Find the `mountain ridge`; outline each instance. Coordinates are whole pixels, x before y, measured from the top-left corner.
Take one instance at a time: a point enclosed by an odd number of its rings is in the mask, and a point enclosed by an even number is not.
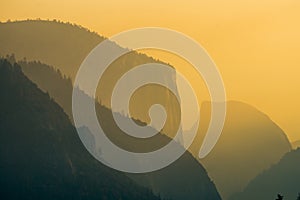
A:
[[[61,73],[74,80],[78,70],[81,64],[88,54],[94,48],[106,38],[79,26],[69,23],[65,23],[54,21],[29,20],[25,21],[0,23],[0,55],[4,56],[12,54],[16,54],[16,60],[21,60],[25,57],[28,61],[37,60],[59,69]],[[131,99],[131,104],[134,105],[130,111],[133,117],[150,124],[150,119],[148,115],[148,107],[156,103],[163,105],[167,113],[167,117],[165,125],[161,131],[170,137],[173,137],[179,128],[180,118],[180,110],[179,103],[180,99],[176,99],[172,92],[164,87],[154,86],[144,88],[135,94],[135,97]],[[107,69],[99,81],[96,95],[102,104],[110,108],[113,89],[115,85],[122,75],[138,65],[149,63],[162,63],[162,62],[144,54],[132,51],[116,59]],[[166,65],[171,68],[171,72],[167,74],[156,74],[156,76],[162,76],[162,80],[165,80],[165,84],[177,89],[175,71],[171,65]],[[108,47],[110,51],[122,48],[115,43],[110,41]],[[140,77],[146,79],[148,77]]]
[[[213,183],[207,175],[205,169],[187,152],[171,165],[161,170],[149,173],[136,175],[132,174],[125,174],[137,183],[152,190],[155,194],[168,199],[177,199],[179,200],[185,197],[191,199],[195,199],[202,198],[216,200],[220,199],[219,195]],[[46,92],[66,110],[70,111],[68,115],[72,116],[72,85],[69,79],[65,77],[54,68],[39,62],[29,62],[21,61],[19,63],[25,74],[29,74],[30,79],[38,84],[41,89]],[[122,133],[118,127],[114,122],[111,110],[96,102],[96,109],[101,126],[106,133],[114,133],[107,135],[109,139],[122,148],[131,151],[146,152],[155,150],[162,147],[171,140],[164,135],[158,134],[154,137],[150,139],[141,140],[129,138],[126,134]],[[87,134],[86,128],[83,128],[82,134],[88,141],[86,142],[92,145],[86,148],[90,151],[97,152],[102,151],[94,147],[94,143]],[[120,114],[116,114],[124,120],[130,120]],[[173,185],[177,185],[181,189],[175,190]],[[144,122],[136,122],[140,124]],[[180,177],[185,177],[184,180]],[[87,96],[84,98],[91,98]]]
[[[63,82],[59,81],[62,80],[64,76],[58,72],[52,73],[56,70],[49,68],[49,66],[36,62],[29,62],[27,63],[22,61],[20,64],[25,72],[25,74],[29,75],[33,81],[37,81],[38,85],[42,85],[42,89],[49,92],[50,96],[59,102],[62,107],[70,112],[69,115],[73,116],[72,115],[71,108],[70,103],[71,105],[71,90],[72,84],[68,80],[66,77]],[[248,105],[241,102],[233,101],[229,101],[229,105],[233,105],[235,108],[237,104],[239,108],[241,105],[242,107],[246,106],[248,110],[250,110],[252,114],[250,115],[252,115],[254,110],[254,112],[256,117],[253,118],[257,118],[256,114],[257,115],[259,116],[259,119],[265,119],[262,121],[267,121],[267,122],[271,127],[275,127],[276,132],[280,132],[281,138],[281,136],[285,136],[283,132],[278,129],[277,125],[264,113]],[[214,171],[209,170],[215,168],[220,164],[215,165],[215,164],[210,163],[213,161],[200,160],[200,163],[204,165],[209,175],[214,181],[218,187],[219,190],[223,188],[222,184],[226,184],[227,185],[226,181],[220,185],[218,181],[215,176],[212,176],[214,172]],[[267,161],[271,159],[268,158],[266,159],[266,156],[269,157],[269,155],[265,155],[264,160],[267,160],[266,164],[265,163],[263,168],[261,168],[257,169],[255,173],[248,178],[249,181],[262,171],[261,170],[268,168],[270,165],[276,163],[279,159],[280,155],[283,154],[280,150],[281,153],[280,153],[275,160],[269,161]],[[200,128],[202,132],[200,134],[204,132],[206,129],[206,124],[208,123],[207,119],[208,114],[207,116],[208,105],[203,105],[205,106],[201,108],[202,114],[200,124]],[[236,136],[240,137],[239,133],[243,135],[243,131],[240,131],[249,128],[250,127],[249,129],[254,129],[252,128],[256,126],[249,126],[248,122],[248,118],[243,117],[242,120],[240,119],[234,122],[242,122],[239,127],[243,129],[238,131],[238,135]],[[190,151],[193,152],[197,152],[194,155],[195,158],[198,154],[198,149],[200,147],[197,142],[193,144],[191,148],[195,148],[195,149]],[[47,80],[46,83],[57,83],[59,84],[55,87],[51,89],[51,86],[47,85],[43,85],[40,80]],[[236,110],[246,110],[244,109],[236,108],[232,109],[232,106],[229,106],[230,112],[236,116]],[[289,145],[290,145],[286,137],[283,138],[284,143],[288,143],[287,148],[287,149],[282,151],[284,152],[288,151],[290,149]],[[48,76],[52,74],[59,77],[57,77],[52,79],[53,80],[48,80],[46,76]],[[231,128],[229,127],[228,129],[228,123],[230,124],[227,119],[227,129],[225,130],[225,134],[226,134],[230,133]],[[199,133],[197,134],[198,142],[202,140],[199,136],[203,138],[203,135],[199,135]],[[257,130],[260,132],[265,129],[259,128],[262,126],[258,126],[255,130]],[[40,70],[39,75],[38,74],[34,75],[36,70]],[[233,162],[232,168],[234,168],[234,165],[238,165],[238,163]],[[66,90],[65,85],[68,85],[69,89]],[[250,146],[247,151],[252,151]],[[227,176],[230,176],[230,173],[226,172]],[[211,158],[217,156],[215,155],[213,156],[209,155]],[[243,145],[238,149],[242,149]],[[221,150],[219,151],[223,152],[227,151]],[[244,185],[248,184],[244,181]],[[220,158],[219,158],[219,160],[225,160]],[[245,169],[247,174],[248,170]],[[57,84],[51,84],[55,86]],[[238,116],[239,119],[242,116]],[[256,159],[252,159],[253,162]],[[215,173],[220,173],[216,171]],[[242,123],[246,123],[246,125],[244,124]],[[60,95],[65,94],[62,96]],[[253,138],[252,140],[249,141],[253,141]],[[160,144],[163,145],[164,143]],[[274,152],[279,151],[277,150]],[[235,127],[234,130],[236,130]],[[209,156],[208,159],[210,159]],[[238,117],[233,117],[236,118]],[[195,146],[196,145],[197,149]],[[227,163],[229,162],[224,162]]]
[[[0,194],[1,198],[18,199],[108,199],[132,199],[159,200],[160,198],[156,196],[149,190],[136,184],[123,174],[106,167],[91,157],[91,156],[82,145],[75,129],[70,122],[67,116],[59,106],[50,98],[48,94],[39,90],[36,85],[23,75],[20,67],[16,64],[12,66],[7,60],[0,59],[0,90],[1,94],[0,103],[0,135],[1,139],[0,152],[0,172],[1,176],[0,183],[1,187]]]

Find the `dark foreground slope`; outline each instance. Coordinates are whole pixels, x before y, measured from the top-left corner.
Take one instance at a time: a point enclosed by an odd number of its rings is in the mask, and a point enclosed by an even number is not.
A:
[[[297,196],[300,191],[300,149],[298,149],[288,153],[282,158],[280,162],[262,173],[249,183],[249,184],[244,191],[232,197],[231,200],[238,200],[267,199],[275,199],[276,194],[279,193],[283,195],[285,200],[294,200]]]
[[[192,199],[219,200],[220,197],[213,183],[212,183],[205,170],[191,154],[187,152],[172,165],[158,171],[146,174],[126,174],[128,176],[141,185],[145,186],[152,190],[156,194],[160,194],[162,197],[181,200],[182,199]],[[72,118],[71,102],[72,104],[72,86],[71,81],[49,66],[38,62],[19,62],[25,74],[43,90],[49,92],[49,94]],[[111,140],[123,148],[133,151],[145,152],[159,148],[167,144],[170,140],[168,137],[158,134],[151,139],[143,140],[135,139],[128,137],[118,128],[113,119],[111,110],[103,106],[96,104],[98,115],[103,129],[110,134],[109,136]],[[83,132],[87,133],[89,132],[85,128]],[[91,151],[100,151],[99,148]],[[89,142],[92,146],[94,146],[93,142]],[[129,120],[124,117],[123,120]]]
[[[54,101],[50,99],[49,95],[39,90],[36,85],[29,81],[23,74],[19,66],[15,65],[13,66],[5,60],[0,59],[0,132],[0,199],[97,199],[114,200],[118,199],[127,200],[159,200],[149,190],[139,186],[123,174],[107,168],[91,157],[81,143],[75,129],[70,122],[67,116],[63,111]]]

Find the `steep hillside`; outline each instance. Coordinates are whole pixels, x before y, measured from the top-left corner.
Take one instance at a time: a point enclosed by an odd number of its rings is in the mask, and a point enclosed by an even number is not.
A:
[[[139,186],[123,174],[110,169],[102,165],[89,154],[83,146],[75,129],[70,122],[67,116],[63,111],[54,101],[50,99],[49,95],[39,90],[36,85],[29,81],[23,74],[18,64],[13,66],[5,60],[0,59],[0,132],[1,141],[0,150],[0,195],[1,199],[101,199],[106,200],[125,199],[130,200],[134,199],[138,200],[142,199],[147,200],[159,200],[159,198],[154,196],[149,190]]]
[[[213,150],[207,157],[200,161],[206,169],[209,175],[215,183],[223,199],[228,199],[228,197],[235,193],[243,190],[249,182],[251,180],[264,170],[269,168],[272,165],[278,162],[285,153],[291,150],[291,146],[284,132],[267,116],[253,107],[244,103],[239,102],[229,101],[227,104],[227,114],[223,131],[221,137]],[[206,103],[202,105],[201,110],[200,124],[199,131],[194,142],[191,147],[190,151],[193,152],[194,156],[197,156],[208,126],[210,115],[210,103]]]
[[[204,199],[208,200],[221,199],[214,185],[201,165],[189,153],[185,153],[184,155],[171,165],[161,170],[151,173],[138,175],[128,174],[128,176],[138,183],[151,189],[154,193],[159,194],[163,197],[180,200],[184,198],[193,199]],[[71,103],[72,85],[68,79],[49,66],[38,62],[19,62],[23,70],[32,80],[38,84],[41,89],[48,92],[50,96],[62,106],[66,111],[70,111],[69,115],[71,116]],[[168,143],[170,139],[160,134],[148,139],[141,140],[126,136],[116,125],[112,117],[112,112],[107,108],[98,104],[96,104],[97,111],[102,127],[105,131],[111,134],[107,136],[115,143],[125,149],[132,151],[145,152],[160,148]],[[85,128],[81,128],[91,144],[90,150],[98,152],[102,149],[94,149],[94,145],[92,137],[88,135],[88,130]],[[123,116],[124,120],[130,120],[125,118]]]
[[[34,61],[32,62],[19,61],[18,63],[21,67],[22,70],[27,77],[32,81],[37,84],[40,89],[45,92],[48,92],[51,97],[63,108],[65,112],[71,120],[73,118],[72,113],[72,88],[73,88],[71,80],[62,74],[59,70],[52,67],[43,63]],[[14,61],[13,59],[10,60]]]
[[[105,38],[89,31],[85,28],[67,23],[52,21],[26,20],[26,21],[0,23],[0,55],[4,56],[14,53],[18,61],[24,57],[28,60],[37,60],[55,67],[68,77],[74,80],[75,76],[80,65],[91,50]],[[143,89],[144,92],[138,92],[135,97],[131,100],[133,105],[131,111],[133,117],[149,123],[150,121],[147,111],[149,106],[155,103],[159,103],[165,106],[168,117],[162,132],[172,137],[177,131],[180,120],[180,109],[177,100],[170,91],[162,87],[152,86]],[[103,104],[109,107],[111,99],[113,87],[123,74],[134,67],[141,64],[159,62],[143,54],[139,54],[135,52],[131,52],[122,56],[113,62],[104,74],[99,83],[97,95]],[[162,76],[168,85],[173,85],[176,89],[175,71],[171,74],[156,74],[156,76]],[[121,48],[112,42],[110,47],[109,52],[113,52]],[[141,77],[142,80],[148,77]]]
[[[269,169],[265,171],[259,175],[253,180],[247,186],[244,191],[232,197],[231,200],[237,200],[244,199],[242,200],[263,199],[275,199],[276,194],[279,193],[283,195],[285,200],[292,200],[296,199],[298,194],[300,190],[300,149],[298,149],[288,153],[282,158],[278,164],[274,165]]]

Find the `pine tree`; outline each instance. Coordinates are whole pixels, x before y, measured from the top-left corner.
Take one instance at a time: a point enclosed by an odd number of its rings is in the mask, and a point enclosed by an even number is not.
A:
[[[277,198],[276,200],[283,200],[283,197],[280,193],[279,195],[278,193]]]
[[[300,193],[298,193],[298,195],[297,200],[300,200]]]

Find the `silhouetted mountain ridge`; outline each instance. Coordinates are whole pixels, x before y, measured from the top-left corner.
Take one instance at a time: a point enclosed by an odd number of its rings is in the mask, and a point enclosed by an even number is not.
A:
[[[69,23],[65,23],[56,21],[34,20],[0,23],[0,55],[3,56],[14,53],[18,61],[25,57],[29,60],[38,60],[49,65],[54,66],[67,76],[74,80],[80,65],[93,48],[107,38],[105,38],[80,26]],[[131,99],[131,104],[134,105],[131,110],[131,115],[135,118],[145,122],[149,123],[150,119],[148,115],[148,107],[156,103],[164,105],[168,116],[162,131],[170,137],[174,136],[179,126],[180,118],[180,107],[175,97],[170,91],[163,87],[152,86],[141,89],[145,92],[137,92],[134,98]],[[149,63],[161,63],[161,62],[138,52],[132,51],[120,57],[113,62],[105,72],[100,80],[96,95],[101,101],[103,105],[110,107],[112,92],[115,85],[122,75],[131,69],[139,65]],[[176,81],[175,70],[169,65],[168,65],[173,71],[168,74],[154,74],[162,77],[166,84],[176,88]],[[107,52],[114,52],[123,48],[113,42],[109,42]],[[147,77],[141,77],[141,79],[147,79]]]
[[[226,188],[231,188],[232,192],[227,194],[229,195],[246,186],[248,182],[265,169],[278,162],[282,155],[286,152],[290,150],[290,145],[283,131],[265,114],[246,104],[239,102],[228,102],[228,115],[226,121],[225,128],[215,150],[205,159],[200,161],[208,170],[209,174],[217,185],[220,191],[226,196]],[[37,62],[27,62],[23,61],[19,63],[26,74],[44,90],[49,92],[50,96],[56,100],[64,109],[68,111],[68,115],[72,117],[71,106],[72,85],[69,80],[50,66]],[[150,141],[150,145],[145,141],[135,141],[129,142],[119,130],[115,129],[112,140],[116,142],[121,146],[125,148],[133,146],[137,149],[145,149],[141,151],[149,151],[152,147],[159,148],[166,144],[169,141],[162,138]],[[200,145],[198,142],[202,141],[207,125],[209,117],[209,105],[207,104],[201,107],[200,136],[198,132],[197,138],[191,148],[193,153],[197,157]],[[111,111],[97,104],[99,114],[103,116],[104,126],[107,130],[111,130],[111,128],[114,123],[111,116]],[[155,182],[161,186],[156,186],[153,182],[151,187],[155,191],[159,190],[154,188],[163,188],[166,186],[160,185],[164,182],[160,180]],[[150,183],[143,183],[145,178],[135,178],[142,183],[149,186]],[[151,175],[160,179],[162,175],[158,173],[158,177],[155,174]],[[242,175],[231,177],[232,173],[237,173]],[[259,149],[265,153],[254,153]],[[250,163],[256,163],[255,167]],[[240,159],[235,159],[238,155]],[[262,158],[257,160],[257,156]],[[189,172],[194,170],[185,170]],[[227,145],[231,145],[230,149]],[[221,177],[224,177],[223,181]]]
[[[19,66],[15,64],[13,67],[7,60],[0,59],[0,90],[1,94],[0,103],[0,135],[1,139],[0,152],[0,184],[1,188],[0,193],[1,199],[104,199],[102,200],[117,199],[130,200],[134,199],[155,200],[159,200],[159,198],[153,195],[151,191],[142,187],[137,185],[123,174],[102,165],[89,154],[83,146],[75,129],[70,122],[67,116],[59,106],[50,98],[48,94],[40,91],[35,84],[29,81],[23,74]]]
[[[197,199],[201,198],[209,200],[220,199],[219,195],[203,167],[187,152],[181,157],[181,158],[171,165],[161,170],[146,174],[139,174],[135,175],[131,174],[126,174],[131,178],[138,183],[151,189],[155,194],[159,194],[165,198],[177,199],[179,200],[183,198],[193,199]],[[72,111],[71,107],[72,103],[72,85],[69,79],[67,78],[52,67],[38,62],[32,62],[23,61],[18,62],[26,75],[34,82],[38,84],[43,91],[47,91],[52,98],[67,111],[68,115],[72,118]],[[115,123],[113,119],[111,110],[103,106],[96,102],[96,109],[102,127],[105,132],[109,133],[108,137],[119,146],[130,151],[139,152],[146,152],[160,148],[166,144],[169,143],[170,139],[164,135],[158,133],[156,136],[149,139],[138,139],[129,137],[121,131]],[[93,146],[92,137],[88,135],[88,130],[83,127],[83,133],[88,139],[89,143]],[[99,152],[101,149],[90,147],[91,151]],[[129,118],[119,115],[124,120],[129,120]],[[90,99],[90,98],[82,92],[86,99]],[[135,121],[140,125],[142,122]]]

